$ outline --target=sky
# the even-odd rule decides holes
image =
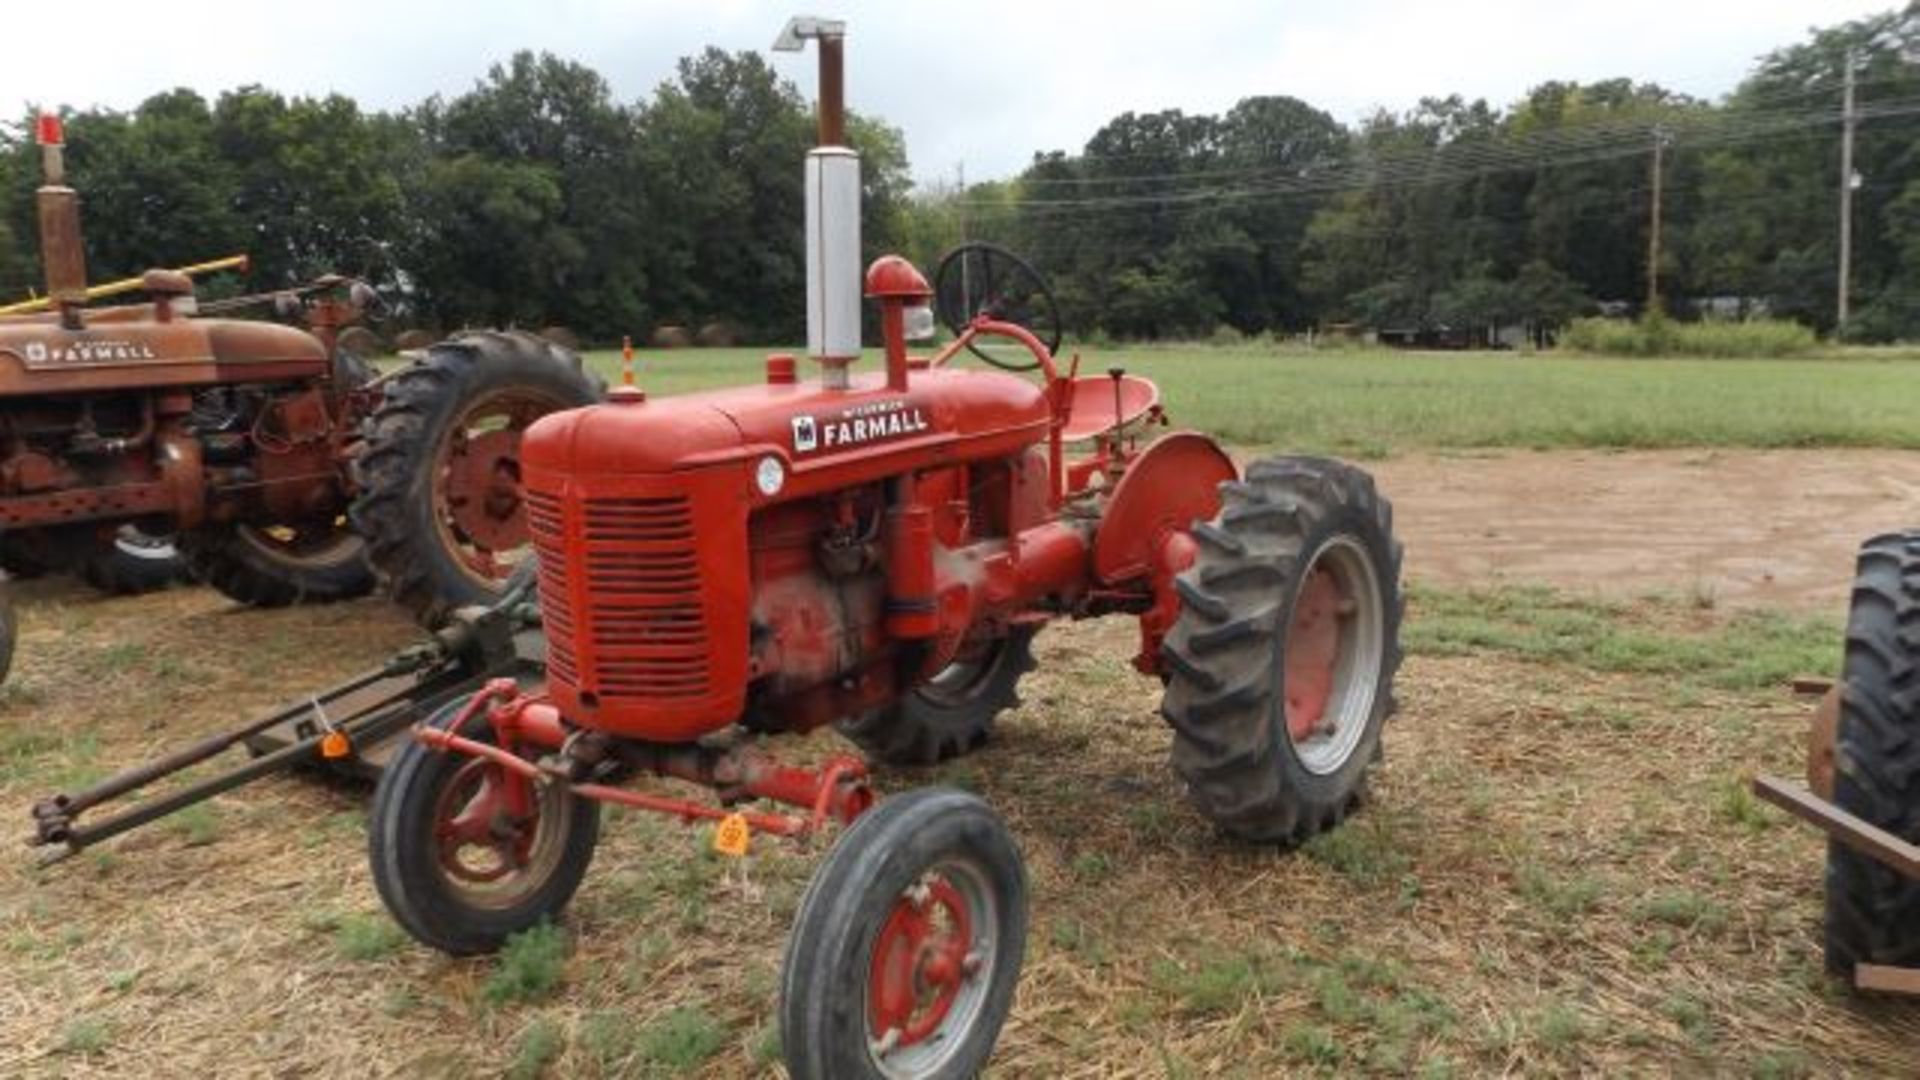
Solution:
[[[951,180],[963,166],[969,182],[1013,175],[1039,150],[1078,150],[1105,121],[1126,110],[1220,113],[1247,95],[1287,93],[1351,122],[1377,108],[1405,109],[1424,96],[1462,95],[1508,105],[1541,81],[1630,77],[1711,99],[1726,92],[1769,50],[1806,39],[1808,30],[1895,8],[1900,0],[1614,0],[1604,3],[1485,0],[1188,0],[1180,4],[990,0],[932,5],[901,0],[821,0],[815,8],[731,0],[333,0],[319,4],[256,0],[88,0],[47,18],[60,47],[24,47],[22,25],[0,66],[0,115],[17,115],[26,103],[127,109],[157,91],[185,85],[208,95],[254,82],[288,94],[345,93],[370,108],[393,108],[470,89],[491,64],[522,48],[550,51],[596,68],[622,100],[642,98],[672,75],[676,59],[711,46],[766,51],[789,14],[815,14],[847,21],[848,104],[902,128],[916,178]],[[771,55],[776,68],[812,97],[815,61],[811,53]]]

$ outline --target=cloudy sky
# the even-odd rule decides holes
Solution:
[[[1629,76],[1711,98],[1732,88],[1759,55],[1822,26],[1899,6],[1899,0],[1610,0],[1606,3],[1488,0],[1193,0],[1178,4],[978,0],[934,5],[893,0],[823,0],[817,5],[714,0],[344,0],[294,4],[272,0],[86,0],[42,21],[60,47],[27,47],[19,22],[0,67],[0,109],[13,116],[24,102],[128,108],[152,92],[184,84],[208,93],[255,82],[289,93],[343,92],[370,107],[394,107],[469,88],[489,64],[520,48],[546,49],[596,67],[624,100],[642,96],[671,74],[675,59],[708,45],[764,51],[788,14],[811,13],[848,20],[849,102],[904,128],[916,176],[949,178],[963,161],[970,180],[1009,175],[1037,149],[1078,149],[1102,122],[1121,111],[1174,108],[1214,113],[1251,94],[1293,94],[1348,122],[1376,107],[1405,108],[1422,96],[1456,93],[1507,104],[1540,80]],[[812,95],[812,58],[775,54],[776,66]]]

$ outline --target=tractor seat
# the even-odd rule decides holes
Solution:
[[[1084,376],[1073,379],[1069,388],[1069,419],[1062,432],[1063,440],[1069,442],[1086,441],[1134,422],[1145,416],[1159,404],[1158,387],[1148,379],[1123,374],[1119,379],[1118,406],[1116,410],[1115,379],[1110,376]]]

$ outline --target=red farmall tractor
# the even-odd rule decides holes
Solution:
[[[127,551],[129,538],[174,536],[197,576],[238,601],[267,606],[358,596],[374,588],[376,568],[389,576],[396,596],[425,621],[437,622],[452,608],[493,598],[527,538],[516,465],[519,435],[537,416],[599,400],[600,387],[573,356],[529,335],[474,333],[433,347],[418,361],[383,378],[335,345],[340,332],[381,302],[373,289],[337,276],[270,294],[199,304],[187,272],[152,270],[126,288],[87,289],[76,193],[64,183],[63,139],[58,119],[48,115],[38,124],[47,177],[37,196],[47,288],[43,311],[0,315],[0,567],[21,570],[92,566]],[[209,317],[253,305],[267,306],[292,325]],[[0,583],[0,678],[12,649],[12,621]],[[88,307],[95,295],[136,289],[151,297],[146,303]]]
[[[791,23],[777,48],[820,42],[822,144],[806,161],[809,351],[820,377],[803,384],[791,357],[769,357],[764,384],[659,400],[619,387],[608,402],[534,422],[519,446],[546,641],[544,678],[499,678],[425,722],[382,775],[370,820],[372,875],[391,913],[417,939],[456,955],[483,952],[562,910],[589,868],[604,802],[722,823],[716,837],[814,834],[829,822],[848,823],[805,894],[785,963],[781,1031],[794,1077],[969,1076],[984,1062],[1011,1003],[1027,927],[1025,878],[1012,838],[987,806],[962,792],[929,789],[875,803],[864,761],[842,754],[813,769],[780,764],[757,746],[759,734],[802,734],[832,723],[878,760],[926,763],[978,747],[1028,669],[1034,633],[1053,619],[1126,615],[1140,626],[1136,668],[1162,681],[1174,763],[1199,809],[1233,836],[1291,845],[1337,825],[1360,801],[1390,711],[1402,604],[1390,509],[1364,471],[1322,458],[1276,458],[1241,469],[1213,440],[1192,431],[1149,436],[1164,420],[1154,385],[1116,370],[1085,378],[1062,368],[1034,327],[1007,320],[1009,281],[1024,277],[1031,309],[1050,313],[1051,297],[1025,265],[989,249],[964,249],[935,275],[964,317],[955,339],[929,357],[909,356],[908,341],[932,329],[934,288],[905,260],[888,256],[859,271],[859,160],[841,144],[841,24],[805,19]],[[860,376],[862,280],[884,333],[884,370]],[[632,777],[669,778],[713,789],[722,806],[621,786]],[[1039,377],[956,367],[969,351],[1005,363],[992,341],[1012,343]],[[792,812],[743,808],[759,799],[789,805]]]

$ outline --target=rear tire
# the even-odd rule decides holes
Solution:
[[[1018,627],[986,647],[985,655],[971,662],[957,661],[894,703],[836,723],[836,728],[872,759],[893,766],[930,766],[981,748],[991,739],[997,715],[1020,704],[1016,691],[1019,679],[1035,667],[1031,649],[1035,628]]]
[[[541,415],[595,403],[603,397],[604,383],[584,370],[579,356],[522,332],[469,332],[431,347],[425,356],[386,380],[382,400],[365,426],[365,449],[354,466],[359,493],[350,512],[355,529],[368,540],[370,561],[396,601],[427,627],[439,626],[456,608],[493,602],[514,565],[495,556],[530,549],[524,514],[514,485],[485,490],[456,509],[447,498],[453,465],[478,439],[504,431],[519,431]],[[507,451],[500,464],[517,472],[517,437],[511,446],[489,447],[483,452]],[[501,427],[484,428],[499,419]]]
[[[1167,687],[1161,712],[1175,732],[1172,761],[1197,808],[1223,830],[1247,841],[1293,845],[1334,827],[1359,804],[1380,749],[1381,728],[1393,709],[1392,680],[1400,659],[1398,629],[1403,607],[1399,586],[1401,548],[1391,533],[1391,508],[1366,472],[1341,462],[1312,458],[1279,458],[1253,464],[1242,481],[1222,484],[1222,508],[1215,520],[1195,526],[1196,562],[1175,580],[1183,608],[1161,651]]]
[[[1920,620],[1920,531],[1879,536],[1862,545],[1849,613],[1836,744],[1833,801],[1844,810],[1911,842],[1920,840],[1920,655],[1902,629]],[[1920,883],[1838,842],[1829,842],[1826,877],[1825,958],[1829,970],[1850,980],[1858,963],[1920,967]]]
[[[244,525],[193,531],[182,535],[178,542],[194,577],[241,604],[270,608],[310,602],[333,602],[368,595],[376,584],[362,540],[338,523],[331,529],[316,527],[309,533]]]
[[[538,810],[532,822],[507,822],[514,842],[526,837],[525,866],[515,870],[501,857],[502,874],[493,880],[480,880],[492,867],[471,867],[472,849],[490,846],[466,841],[447,851],[439,832],[449,812],[469,809],[501,769],[483,759],[434,750],[405,735],[404,742],[382,776],[375,793],[369,820],[369,856],[377,891],[396,921],[419,942],[458,957],[496,951],[511,935],[559,917],[584,877],[596,847],[600,821],[599,803],[577,797],[553,782],[537,787]],[[463,698],[446,705],[428,722],[437,728],[449,726],[468,702]],[[495,741],[490,726],[481,718],[460,734],[484,743]],[[463,798],[462,788],[473,786],[472,794]]]
[[[972,1078],[985,1065],[1011,1007],[1022,964],[1028,923],[1027,877],[1019,852],[1001,819],[976,796],[949,789],[919,789],[883,801],[860,817],[830,850],[804,894],[783,965],[779,1016],[784,1058],[792,1080],[851,1080],[886,1077]],[[899,1032],[888,1047],[885,1028]]]
[[[96,589],[114,595],[138,595],[169,587],[189,577],[188,567],[171,536],[151,534],[131,524],[118,529],[111,542],[87,557],[79,569],[85,580]]]

